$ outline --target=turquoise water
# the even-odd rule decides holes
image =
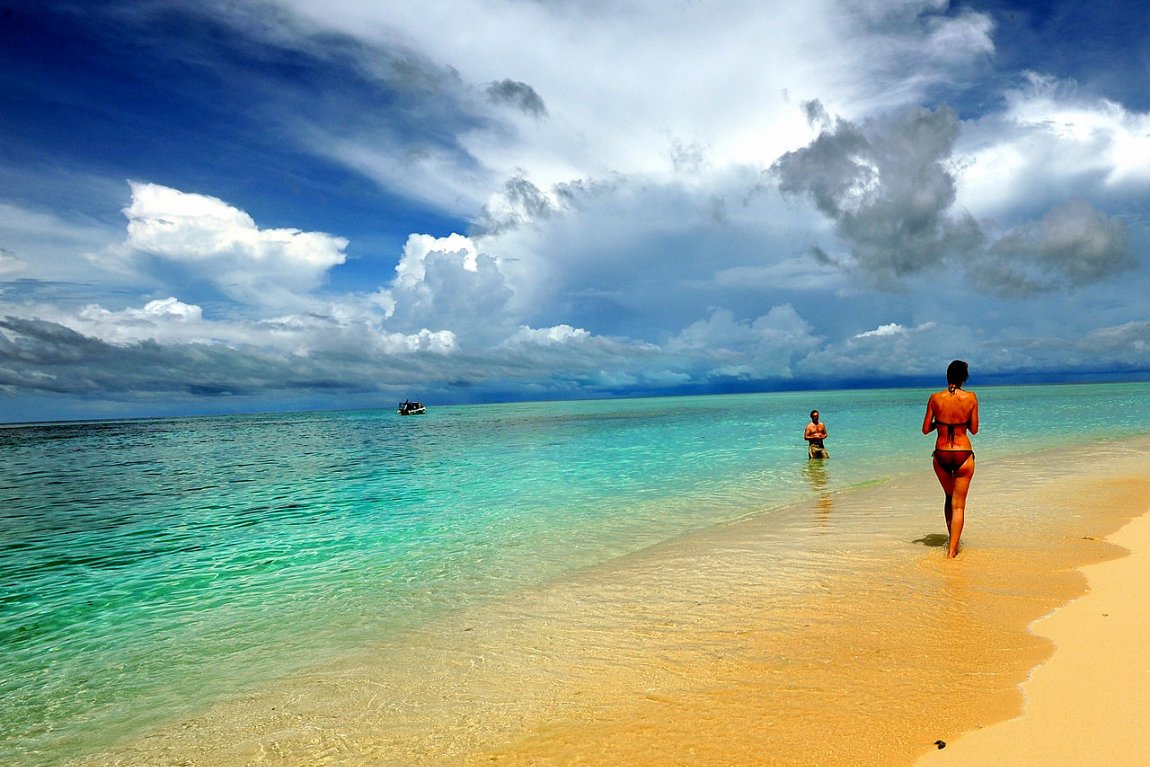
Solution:
[[[348,650],[393,637],[438,615],[569,574],[695,530],[750,515],[765,515],[814,493],[872,484],[927,466],[930,442],[919,430],[928,389],[769,394],[430,408],[426,416],[400,418],[391,410],[57,424],[0,428],[0,764],[55,765],[83,754],[110,733],[123,736]],[[983,431],[974,439],[980,460],[1009,456],[1014,451],[1150,432],[1150,384],[979,388]],[[823,478],[830,486],[812,487],[801,433],[812,407],[823,413],[834,469]]]

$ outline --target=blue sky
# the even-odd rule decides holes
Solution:
[[[953,357],[971,361],[972,384],[1150,378],[1150,14],[1143,3],[896,1],[565,3],[546,0],[175,2],[0,2],[0,422],[389,405],[408,397],[438,403],[935,383]]]

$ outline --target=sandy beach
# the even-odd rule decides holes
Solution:
[[[572,577],[436,621],[405,638],[245,696],[127,743],[110,744],[107,756],[83,762],[89,765],[538,765],[857,765],[1142,764],[1147,751],[1135,737],[1148,697],[1145,590],[1150,549],[1150,439],[1106,446],[1091,445],[985,463],[978,472],[960,558],[945,560],[940,491],[928,473],[818,498],[808,504],[690,535]],[[786,565],[778,554],[799,534],[805,545]]]
[[[1033,632],[1052,641],[1056,648],[1051,659],[1037,668],[1022,686],[1026,708],[1021,716],[962,736],[916,762],[919,767],[942,765],[994,767],[1000,765],[1011,767],[1103,764],[1113,767],[1133,767],[1150,763],[1150,745],[1145,734],[1150,718],[1150,595],[1145,587],[1150,581],[1150,514],[1143,514],[1109,537],[1109,541],[1129,550],[1129,554],[1115,560],[1082,568],[1088,582],[1089,593],[1033,624]]]

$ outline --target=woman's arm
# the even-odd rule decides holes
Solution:
[[[972,393],[970,394],[974,399],[974,404],[969,421],[968,431],[972,434],[977,434],[979,429],[979,413],[977,396]]]
[[[929,433],[935,429],[933,407],[934,399],[933,394],[928,401],[922,427],[922,432],[924,435]]]

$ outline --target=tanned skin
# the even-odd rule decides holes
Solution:
[[[922,427],[923,435],[936,431],[934,470],[945,495],[944,512],[949,537],[947,558],[957,557],[963,527],[967,495],[975,470],[975,460],[969,435],[977,434],[979,427],[978,401],[975,394],[961,389],[966,378],[964,365],[959,380],[949,380],[947,389],[932,394],[928,401]],[[937,453],[969,451],[969,457],[952,473],[941,464]]]

